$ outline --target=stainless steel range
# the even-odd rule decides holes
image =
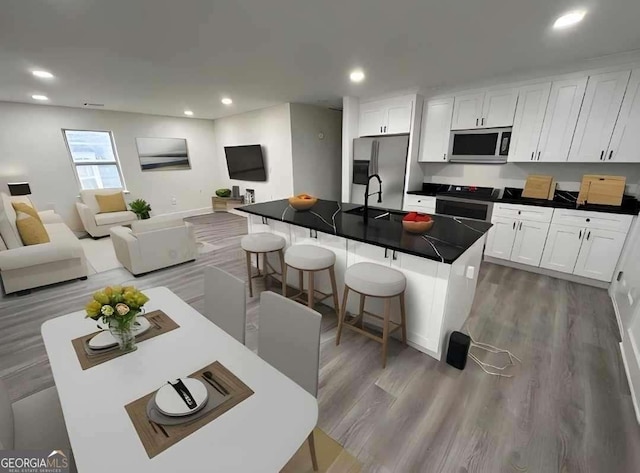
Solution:
[[[440,185],[436,192],[436,213],[441,214],[486,221],[491,221],[494,200],[498,197],[499,191],[493,188],[472,186]]]

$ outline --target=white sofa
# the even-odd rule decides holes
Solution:
[[[117,192],[122,192],[122,189],[116,188],[107,189],[85,190],[80,191],[80,198],[81,202],[77,202],[76,205],[80,218],[86,231],[94,238],[101,237],[109,235],[111,227],[120,226],[129,224],[137,220],[136,214],[131,211],[125,211],[105,213],[100,213],[100,208],[95,197],[96,194],[103,195],[113,194]]]
[[[6,294],[27,290],[37,287],[74,279],[87,277],[87,265],[82,245],[75,235],[62,220],[60,216],[51,211],[38,212],[49,236],[50,242],[36,245],[27,246],[23,245],[16,227],[16,214],[12,204],[12,198],[6,194],[0,193],[0,275]]]
[[[135,276],[189,261],[195,260],[197,253],[197,245],[193,225],[180,219],[170,220],[154,218],[146,220],[140,220],[132,223],[131,228],[121,227],[115,227],[111,229],[111,237],[116,255],[121,264]]]

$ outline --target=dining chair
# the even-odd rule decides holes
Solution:
[[[315,397],[317,397],[319,368],[320,331],[322,315],[318,312],[274,292],[266,291],[261,293],[259,314],[258,349],[259,356],[299,385]],[[308,438],[314,472],[318,469],[313,430]]]
[[[245,344],[246,316],[246,297],[245,282],[238,278],[215,266],[206,266],[205,271],[204,292],[205,296],[204,307],[205,316],[216,325],[241,343]]]
[[[71,453],[71,448],[56,388],[54,386],[29,396],[13,403],[10,402],[8,391],[4,383],[0,379],[0,450],[61,450]],[[72,456],[68,459],[71,473],[77,471]]]

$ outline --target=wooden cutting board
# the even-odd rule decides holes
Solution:
[[[582,181],[578,198],[578,203],[582,205],[586,203],[617,206],[621,205],[626,183],[626,177],[622,176],[592,175],[584,175]]]
[[[548,198],[553,180],[553,176],[539,175],[528,175],[522,195],[522,197],[540,199],[548,199]]]

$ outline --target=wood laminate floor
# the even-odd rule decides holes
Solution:
[[[380,369],[380,345],[347,330],[339,347],[335,347],[336,317],[330,308],[322,307],[323,319],[319,400],[319,427],[359,460],[366,472],[541,472],[640,472],[640,429],[637,425],[618,347],[618,332],[612,306],[606,291],[487,263],[482,265],[474,306],[466,326],[475,339],[511,350],[523,363],[512,370],[513,379],[489,376],[471,362],[463,372],[392,341],[387,369]],[[92,292],[108,284],[132,283],[143,289],[165,285],[197,309],[203,308],[202,270],[208,264],[214,264],[245,279],[245,260],[238,241],[247,228],[244,218],[222,213],[189,219],[195,224],[198,238],[215,244],[219,249],[200,256],[198,261],[135,278],[121,268],[93,275],[88,279],[41,289],[23,297],[7,296],[0,300],[0,376],[8,384],[13,401],[54,384],[40,333],[40,326],[45,320],[81,309]],[[258,297],[248,300],[247,346],[257,349]],[[263,290],[261,279],[255,279],[258,289]]]

